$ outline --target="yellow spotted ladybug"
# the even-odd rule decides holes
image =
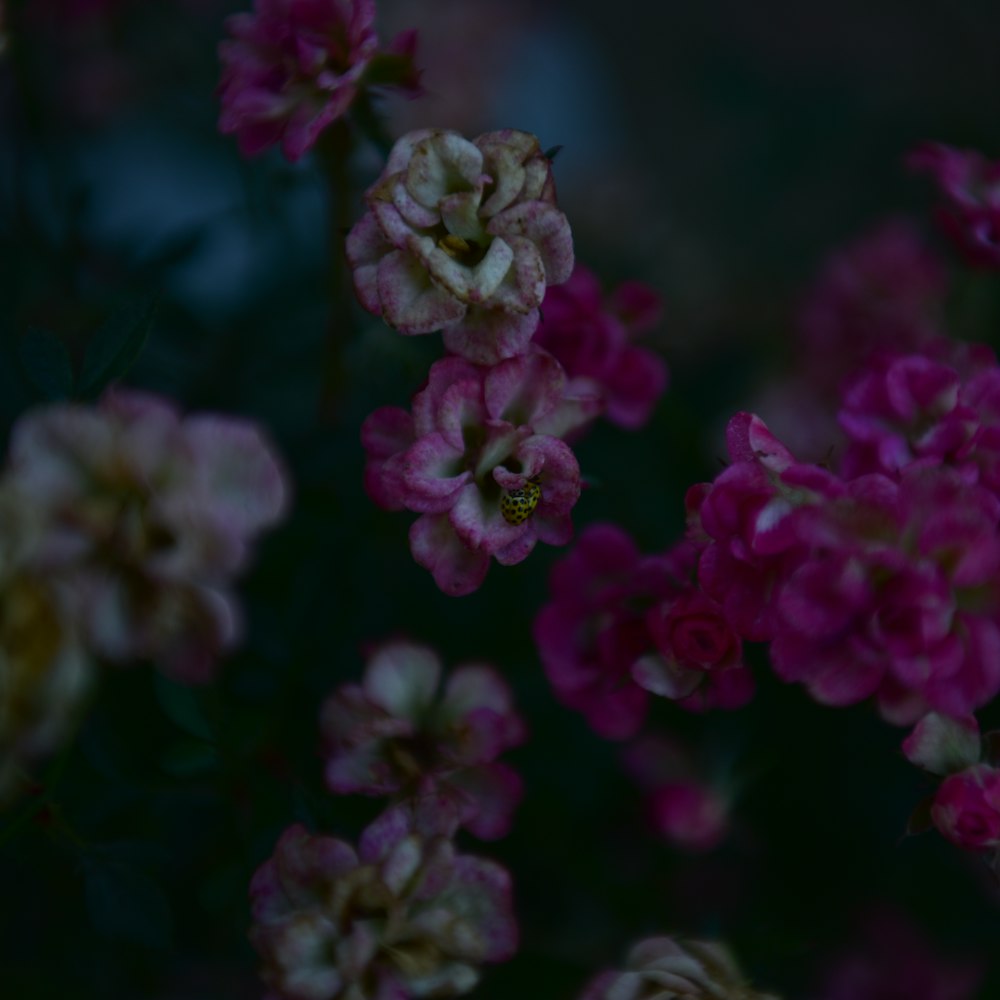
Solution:
[[[525,522],[534,512],[538,505],[541,495],[541,488],[538,476],[530,478],[524,487],[506,491],[502,494],[500,504],[502,515],[508,523],[516,526]]]

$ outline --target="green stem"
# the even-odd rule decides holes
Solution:
[[[327,276],[330,311],[324,353],[320,403],[320,418],[325,422],[334,422],[347,381],[344,348],[352,331],[353,323],[350,302],[349,276],[345,252],[345,239],[351,223],[351,187],[348,167],[354,139],[346,122],[340,120],[324,133],[317,147],[326,175],[328,202],[329,263]]]

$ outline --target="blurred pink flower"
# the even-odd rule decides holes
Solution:
[[[817,1000],[975,1000],[985,970],[982,962],[941,957],[929,940],[905,917],[890,910],[876,912],[862,923],[862,939],[833,963],[825,973]]]
[[[182,680],[207,680],[218,655],[236,641],[239,631],[239,608],[229,588],[233,577],[247,565],[254,537],[283,517],[289,491],[277,457],[258,429],[246,420],[201,414],[182,419],[169,402],[146,394],[121,391],[106,394],[97,407],[61,403],[29,412],[13,428],[6,482],[32,505],[44,523],[44,535],[33,558],[40,570],[56,573],[72,585],[89,644],[100,655],[118,663],[146,657]]]
[[[345,114],[364,84],[364,76],[378,52],[374,0],[255,0],[255,12],[232,15],[226,23],[232,38],[219,44],[219,53],[223,68],[219,91],[222,108],[218,127],[225,134],[236,133],[243,155],[253,155],[280,141],[285,157],[295,162],[313,147],[322,131]],[[415,34],[407,31],[391,44],[388,54],[395,57],[392,74],[377,83],[399,86],[413,94],[419,91],[412,62]]]
[[[970,264],[992,269],[1000,269],[1000,162],[990,161],[977,150],[961,150],[939,143],[928,142],[914,149],[907,157],[907,165],[914,171],[930,174],[937,183],[943,202],[936,211],[939,223]]]
[[[695,756],[680,744],[657,733],[646,733],[624,748],[621,756],[624,770],[645,794],[649,818],[655,831],[676,849],[696,853],[710,852],[720,846],[730,833],[730,797],[726,790],[715,782],[708,782],[701,776]]]
[[[380,179],[365,194],[368,210],[348,235],[346,250],[360,303],[404,335],[443,331],[445,349],[475,363],[491,364],[524,352],[538,324],[540,307],[547,287],[567,280],[573,268],[573,242],[566,217],[557,207],[551,167],[535,136],[511,129],[486,133],[469,142],[456,132],[425,129],[405,135],[394,145]]]
[[[263,963],[262,975],[276,996],[288,1000],[354,1000],[369,996],[397,1000],[423,996],[456,996],[472,990],[479,978],[479,964],[509,960],[517,948],[517,931],[512,914],[510,876],[493,861],[455,853],[452,843],[445,838],[426,838],[415,826],[412,814],[398,807],[383,814],[362,833],[358,851],[344,841],[310,834],[300,824],[286,829],[272,855],[256,872],[249,887],[254,921],[249,936]]]
[[[333,792],[374,795],[433,796],[445,827],[459,823],[486,840],[504,836],[510,828],[512,812],[523,794],[520,776],[496,758],[504,751],[525,742],[525,725],[514,709],[509,687],[495,670],[482,664],[459,665],[450,675],[440,693],[441,661],[430,648],[399,640],[380,647],[367,662],[362,683],[343,685],[322,705],[321,726],[326,745],[326,781]]]
[[[573,534],[570,513],[580,494],[579,468],[574,454],[561,437],[590,419],[597,407],[594,400],[568,397],[564,372],[552,356],[538,349],[487,368],[451,356],[432,365],[426,386],[413,397],[411,413],[392,407],[379,408],[364,421],[361,434],[368,456],[365,480],[370,496],[384,508],[412,510],[422,515],[410,529],[410,548],[416,561],[430,571],[441,590],[456,596],[472,592],[482,584],[492,557],[505,566],[519,563],[529,555],[538,540],[560,546]],[[530,495],[535,499],[513,517],[508,498]]]
[[[570,278],[561,285],[548,288],[542,304],[542,318],[535,335],[535,342],[553,354],[565,368],[569,377],[589,380],[605,402],[605,414],[610,421],[626,429],[636,430],[648,421],[667,384],[667,369],[663,360],[652,352],[630,342],[636,336],[659,323],[662,307],[659,297],[653,290],[638,282],[624,282],[605,300],[597,275],[577,262]]]
[[[873,354],[885,350],[899,352],[917,349],[943,336],[942,315],[948,284],[944,263],[927,247],[916,228],[906,219],[889,219],[830,257],[807,295],[799,315],[800,364],[810,385],[836,393],[843,378],[851,374]]]
[[[963,849],[977,851],[1000,847],[1000,771],[985,764],[977,764],[963,771],[947,776],[937,790],[931,810],[931,815],[935,826],[944,837]]]

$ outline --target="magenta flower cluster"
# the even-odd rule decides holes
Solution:
[[[905,725],[931,710],[952,715],[968,714],[994,697],[1000,687],[1000,607],[995,581],[1000,551],[997,536],[1000,500],[984,483],[974,481],[980,467],[974,459],[953,464],[947,445],[929,446],[924,456],[895,462],[892,470],[864,471],[861,466],[840,477],[822,466],[799,463],[756,416],[741,414],[732,419],[727,435],[731,464],[713,483],[692,488],[687,497],[694,533],[707,541],[698,563],[698,578],[704,590],[723,606],[726,619],[744,639],[770,642],[771,661],[780,678],[804,683],[816,700],[835,705],[850,704],[874,695],[885,718]],[[889,453],[888,437],[880,436],[884,455]],[[858,415],[843,424],[850,435]]]
[[[514,709],[510,689],[494,668],[481,664],[466,664],[452,671],[440,693],[442,665],[436,653],[425,646],[399,641],[381,646],[368,660],[361,683],[342,685],[322,706],[321,729],[326,747],[326,782],[333,793],[357,793],[428,804],[443,832],[450,834],[460,825],[486,840],[502,837],[509,831],[513,811],[523,794],[520,776],[497,757],[527,739],[524,723]]]
[[[219,44],[219,53],[223,68],[219,89],[221,108],[219,131],[236,134],[242,154],[250,156],[279,143],[287,160],[297,161],[314,146],[323,131],[346,113],[363,89],[372,83],[394,86],[415,97],[420,91],[413,63],[416,35],[407,31],[392,42],[385,53],[380,53],[375,28],[375,0],[255,0],[254,12],[233,15],[226,21],[231,38]],[[388,72],[368,81],[377,59]]]
[[[746,703],[753,694],[752,676],[742,663],[742,640],[725,618],[722,607],[700,587],[695,577],[698,546],[684,541],[662,555],[642,556],[629,536],[614,524],[594,524],[584,531],[573,551],[553,567],[550,579],[550,600],[536,616],[533,633],[545,671],[558,699],[583,714],[594,730],[607,739],[623,739],[635,734],[644,723],[651,694],[666,697],[689,709],[736,708]]]

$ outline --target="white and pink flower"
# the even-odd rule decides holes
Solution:
[[[237,641],[240,631],[239,607],[230,584],[248,563],[254,538],[284,515],[289,490],[277,456],[258,428],[246,420],[212,415],[181,416],[170,402],[147,394],[120,391],[107,394],[96,407],[61,403],[27,413],[13,429],[5,483],[31,505],[44,528],[32,561],[38,571],[56,575],[70,587],[87,644],[101,657],[117,663],[149,658],[167,672],[186,680],[206,680],[211,674],[218,656]]]
[[[413,397],[411,412],[390,406],[374,411],[362,425],[362,441],[368,454],[365,483],[372,498],[386,509],[407,509],[422,514],[410,529],[410,549],[417,562],[431,571],[440,589],[455,596],[470,593],[481,585],[493,558],[505,566],[519,563],[529,555],[537,542],[564,545],[572,535],[571,511],[580,494],[580,475],[576,457],[561,437],[585,423],[598,410],[596,399],[568,397],[565,374],[556,360],[539,349],[486,368],[456,357],[447,357],[432,365],[426,386]],[[510,519],[504,499],[517,491],[534,491],[534,504],[523,519]]]
[[[262,962],[262,975],[276,996],[288,1000],[354,1000],[366,997],[460,996],[478,983],[480,964],[508,960],[517,948],[517,930],[512,913],[510,876],[495,862],[456,853],[449,839],[424,836],[408,810],[398,807],[383,814],[362,833],[358,850],[342,840],[311,834],[298,824],[285,830],[272,855],[256,872],[249,887],[254,921],[249,937]]]
[[[539,323],[539,309],[548,286],[566,281],[573,269],[573,245],[568,220],[557,207],[551,166],[534,135],[511,129],[482,134],[470,142],[455,132],[429,129],[413,132],[396,141],[380,178],[365,194],[368,210],[348,236],[346,249],[360,303],[402,334],[419,334],[442,330],[446,349],[474,363],[491,364],[524,352]]]

